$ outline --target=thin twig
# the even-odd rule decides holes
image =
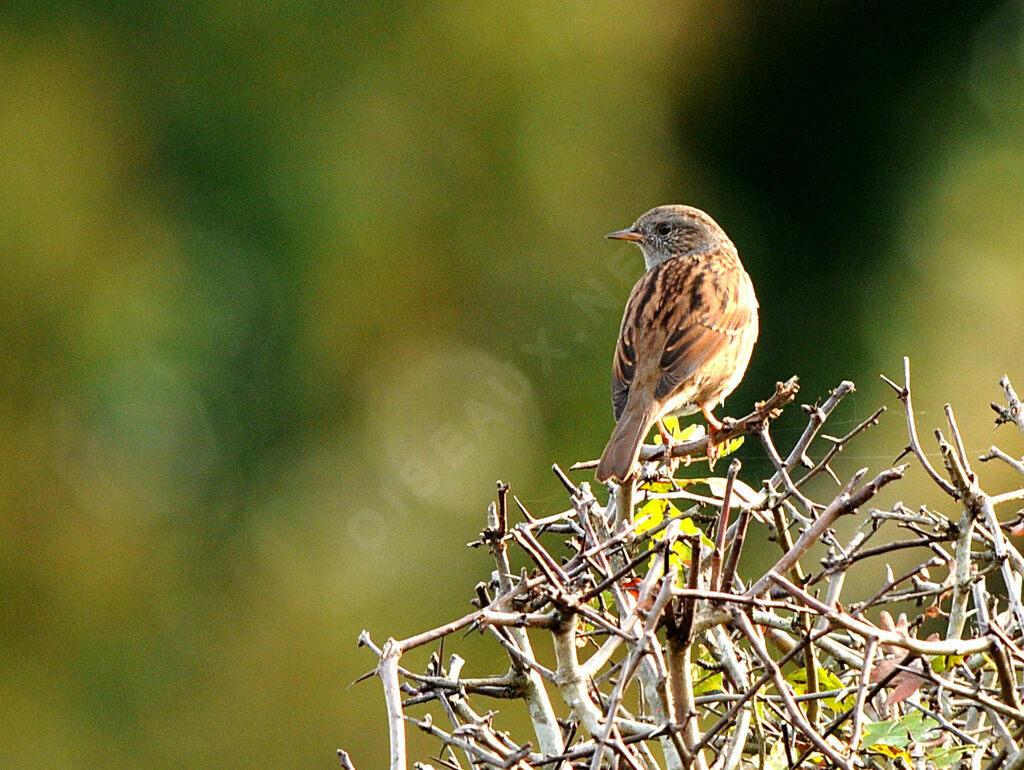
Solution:
[[[1024,433],[1024,406],[1011,384],[1008,376],[1004,375],[1000,380],[999,384],[1003,389],[1007,404],[1005,408],[994,403],[990,404],[997,413],[996,426],[1006,423],[1012,422]]]
[[[935,483],[941,487],[947,494],[955,495],[955,490],[948,482],[940,476],[931,464],[924,452],[919,441],[914,415],[910,386],[910,358],[905,356],[903,360],[904,374],[904,385],[900,386],[884,375],[880,377],[894,389],[899,399],[903,404],[907,422],[910,443],[909,447],[917,457],[922,466]]]
[[[984,462],[994,459],[1000,459],[1021,474],[1024,475],[1024,459],[1020,460],[1012,457],[999,448],[993,445],[991,446],[986,454],[979,457],[980,460]]]
[[[864,711],[867,691],[874,663],[874,657],[878,644],[877,637],[868,637],[865,644],[863,664],[861,668],[856,701],[853,711],[853,722],[850,730],[849,747],[849,752],[852,756],[857,753],[861,736],[861,727],[865,719]]]
[[[718,521],[716,527],[715,547],[711,557],[709,585],[712,591],[719,591],[721,587],[721,574],[726,546],[726,537],[729,521],[729,507],[735,481],[741,467],[739,459],[733,459],[728,468],[725,487]]]

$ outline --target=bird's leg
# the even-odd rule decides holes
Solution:
[[[666,446],[670,446],[675,443],[679,443],[672,435],[671,431],[664,423],[663,418],[657,418],[656,423],[658,430],[663,442]]]
[[[669,470],[669,478],[673,477],[680,461],[683,458],[673,458],[672,453],[673,447],[683,442],[673,436],[672,432],[664,423],[662,418],[657,418],[656,424],[664,446],[665,446],[665,462],[668,466]],[[687,456],[685,465],[689,465],[690,458]]]
[[[724,424],[715,417],[707,406],[702,406],[701,410],[708,424],[708,436],[707,455],[709,462],[712,468],[719,455],[717,434],[721,432]]]

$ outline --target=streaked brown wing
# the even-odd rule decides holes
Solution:
[[[684,288],[684,295],[691,301],[677,304],[673,309],[677,316],[666,325],[674,330],[669,336],[660,360],[662,375],[655,392],[656,399],[665,398],[695,374],[704,363],[713,359],[756,320],[756,302],[748,288],[746,275],[738,270],[727,270],[718,274],[719,285],[715,296],[702,294],[696,285]]]
[[[623,319],[613,361],[612,384],[612,401],[615,420],[618,421],[627,403],[629,392],[635,373],[635,366],[636,360],[633,327],[626,323],[633,303],[627,303],[626,314]]]
[[[655,321],[663,311],[666,297],[664,291],[666,274],[662,265],[644,274],[633,287],[625,308],[613,363],[612,382],[612,402],[616,422],[620,418],[627,404],[630,391],[636,378],[638,361],[645,367],[644,380],[652,390],[655,382],[651,377],[651,365],[660,357],[664,339],[664,329]]]
[[[658,360],[659,375],[653,398],[664,399],[694,375],[704,362],[713,358],[751,323],[756,313],[756,302],[740,265],[716,265],[712,256],[710,268],[720,267],[715,276],[718,286],[708,285],[696,280],[697,270],[681,269],[674,259],[661,264],[644,275],[633,288],[625,310],[613,365],[612,398],[615,416],[617,421],[625,408],[636,373],[637,361]]]

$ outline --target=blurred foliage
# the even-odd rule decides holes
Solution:
[[[359,628],[396,636],[463,611],[468,597],[447,591],[485,575],[486,559],[450,548],[473,538],[499,477],[540,512],[560,495],[548,465],[598,455],[611,425],[607,371],[622,304],[642,265],[637,252],[601,239],[655,204],[681,201],[707,208],[734,238],[761,296],[763,333],[746,380],[727,405],[734,413],[795,372],[809,401],[846,376],[862,386],[859,420],[886,397],[876,373],[899,374],[899,355],[913,355],[924,427],[938,425],[941,400],[954,400],[964,425],[984,425],[1001,373],[1020,376],[1024,321],[1024,98],[1024,3],[1001,3],[467,3],[6,3],[0,11],[0,420],[0,568],[2,745],[12,766],[327,766],[343,742],[361,767],[382,766],[387,739],[378,687],[344,688],[373,662],[353,645]],[[898,419],[885,428],[900,446]],[[849,458],[862,466],[892,459]]]

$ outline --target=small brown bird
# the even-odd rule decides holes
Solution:
[[[611,479],[623,481],[631,476],[643,441],[652,425],[671,414],[689,415],[701,410],[708,422],[711,438],[722,426],[710,411],[735,389],[745,373],[758,332],[758,305],[753,286],[739,259],[735,246],[715,221],[703,211],[683,205],[665,205],[646,212],[628,229],[610,233],[608,238],[635,242],[644,254],[646,272],[633,287],[624,312],[613,362],[612,399],[616,424],[598,465],[595,477],[600,481]]]

